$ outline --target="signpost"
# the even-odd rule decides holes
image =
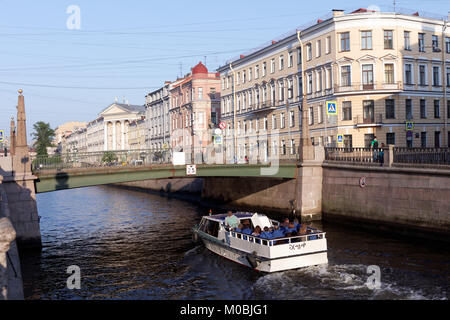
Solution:
[[[196,175],[197,168],[196,165],[186,165],[186,173],[188,176],[191,175]]]
[[[223,143],[223,136],[221,135],[217,135],[215,136],[214,137],[214,145],[222,145]]]
[[[414,125],[412,121],[410,122],[406,122],[406,130],[409,131],[413,131],[414,127]]]
[[[326,102],[327,114],[330,115],[337,115],[337,101],[328,101]]]

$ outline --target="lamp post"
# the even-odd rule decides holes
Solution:
[[[233,75],[232,85],[233,101],[232,105],[233,111],[233,123],[234,149],[234,156],[233,163],[236,162],[237,162],[237,143],[236,124],[236,110],[235,103],[236,99],[235,86],[235,80],[236,82],[235,72],[233,68],[232,67],[232,63],[229,64],[230,68],[230,69]]]

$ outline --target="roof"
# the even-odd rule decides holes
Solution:
[[[145,112],[145,106],[141,105],[133,105],[118,103],[116,102],[109,105],[109,106],[103,109],[100,113],[101,114],[109,108],[114,105],[115,105],[127,111],[132,112],[142,113]]]
[[[192,70],[192,74],[206,74],[208,73],[208,69],[201,63],[203,62],[199,62]]]

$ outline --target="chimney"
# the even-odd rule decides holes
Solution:
[[[333,13],[333,17],[336,17],[344,15],[344,10],[340,9],[333,9],[332,11]]]

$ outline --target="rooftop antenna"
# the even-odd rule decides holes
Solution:
[[[204,56],[204,63],[205,67],[207,65],[206,61],[207,63],[207,56]]]
[[[394,12],[395,14],[396,12],[396,0],[393,0]]]

